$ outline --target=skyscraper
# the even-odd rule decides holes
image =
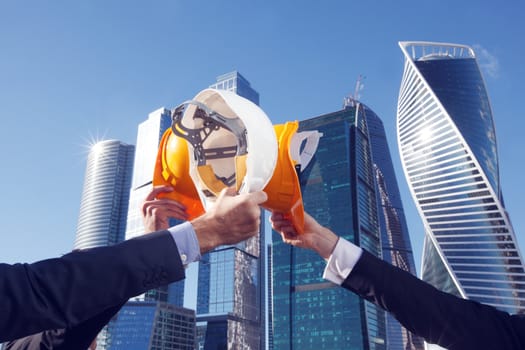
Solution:
[[[165,108],[160,108],[148,114],[148,119],[138,125],[136,153],[133,170],[132,189],[130,195],[130,201],[127,220],[126,239],[132,238],[145,233],[142,218],[141,209],[141,205],[145,198],[152,188],[152,180],[157,154],[159,144],[163,134],[171,125],[171,114],[169,110]],[[157,288],[149,291],[137,299],[144,300],[168,302],[174,305],[183,306],[184,280],[169,285]],[[176,220],[171,223],[175,224]]]
[[[366,105],[362,105],[367,122],[374,166],[377,201],[379,208],[378,214],[381,234],[382,258],[391,264],[416,275],[414,259],[404,211],[384,128],[383,123],[379,117]],[[388,350],[406,350],[411,349],[423,350],[424,345],[422,338],[415,336],[403,327],[399,323],[391,314],[387,313],[386,317],[387,337]]]
[[[218,76],[215,83],[209,86],[209,87],[214,89],[231,91],[249,100],[258,105],[259,105],[259,93],[251,87],[250,82],[245,78],[237,71],[233,71],[228,73]]]
[[[131,179],[131,170],[133,166],[134,146],[125,144],[116,140],[107,140],[99,142],[92,146],[88,156],[75,243],[73,248],[81,249],[112,245],[124,240],[125,229]]]
[[[275,235],[273,242],[273,349],[386,349],[385,312],[378,307],[351,293],[322,279],[325,261],[310,251],[284,244],[279,236]],[[314,157],[308,167],[302,171],[300,177],[305,209],[322,224],[350,241],[355,243],[377,256],[381,256],[380,230],[372,153],[364,105],[358,104],[348,105],[342,110],[306,120],[300,122],[300,131],[317,130],[323,134]]]
[[[264,348],[265,331],[263,322],[265,309],[264,256],[264,239],[265,221],[261,220],[261,234],[249,239],[234,246],[222,246],[204,255],[199,263],[197,302],[197,332],[200,349],[237,349],[240,345],[244,349],[252,350]],[[251,88],[250,83],[239,73],[235,71],[230,73],[219,76],[216,83],[209,88],[221,89],[234,92],[258,104],[259,96],[257,92]]]
[[[125,240],[126,218],[128,208],[134,152],[135,148],[133,145],[128,145],[116,140],[99,141],[92,147],[88,156],[75,243],[74,249],[83,249],[111,245]],[[101,348],[105,348],[108,340],[107,328],[105,328],[97,338]]]
[[[150,350],[176,348],[188,348],[180,344],[194,344],[195,331],[180,327],[188,322],[195,322],[195,318],[187,315],[194,311],[182,308],[184,295],[184,280],[151,290],[128,301],[118,314],[109,323],[103,344],[98,343],[102,349],[145,349]],[[152,188],[152,180],[159,142],[165,130],[171,126],[171,112],[163,107],[150,113],[147,119],[138,126],[136,155],[134,161],[132,186],[129,198],[129,208],[127,215],[126,239],[136,237],[145,233],[141,212],[141,203]],[[133,332],[146,332],[139,335]],[[194,338],[188,340],[190,336]]]
[[[171,116],[170,111],[164,108],[160,108],[150,113],[147,119],[138,126],[135,161],[134,164],[132,182],[132,190],[130,196],[130,203],[128,213],[126,235],[126,239],[135,237],[144,234],[144,227],[140,207],[141,203],[152,188],[151,184],[157,155],[158,145],[163,134],[171,125]]]
[[[136,301],[128,303],[122,307],[117,318],[110,322],[108,332],[112,335],[111,344],[111,350],[143,350],[147,349],[154,350],[174,349],[183,350],[195,350],[195,311],[179,307],[164,302]]]
[[[496,138],[492,113],[485,85],[473,50],[467,46],[452,44],[424,42],[401,42],[400,46],[405,58],[404,70],[398,100],[397,122],[398,142],[403,167],[411,193],[423,221],[426,233],[422,267],[422,278],[438,288],[462,297],[476,300],[512,313],[524,312],[525,290],[523,261],[510,220],[504,205],[499,173]]]
[[[266,274],[265,272],[267,282],[266,287],[267,293],[266,298],[267,302],[266,308],[267,312],[265,312],[265,321],[266,334],[265,336],[267,349],[274,349],[273,340],[274,336],[273,335],[273,284],[272,279],[273,273],[272,260],[273,262],[272,253],[272,247],[271,243],[267,245],[267,255],[266,259],[267,263]],[[266,349],[263,346],[262,349]]]

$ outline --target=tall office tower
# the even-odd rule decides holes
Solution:
[[[266,317],[266,329],[267,349],[273,349],[273,312],[273,284],[272,279],[273,273],[272,260],[273,262],[272,253],[272,245],[268,243],[267,248],[267,255],[266,262],[267,260],[266,279],[267,283],[266,286],[267,294],[266,299],[267,304],[266,306],[267,312],[265,313]],[[263,346],[262,349],[266,349]]]
[[[196,332],[195,327],[195,311],[175,306],[167,303],[159,302],[137,301],[124,305],[118,315],[109,325],[109,333],[113,334],[111,345],[111,350],[162,350],[166,349],[191,350],[195,349]]]
[[[321,277],[326,264],[324,260],[311,251],[284,244],[280,236],[274,233],[273,248],[273,349],[386,349],[385,311],[340,287],[326,281]],[[299,130],[317,130],[323,134],[314,157],[308,167],[301,172],[300,178],[305,208],[319,223],[330,228],[343,237],[361,246],[375,256],[381,257],[381,241],[372,153],[364,106],[360,104],[346,106],[343,110],[302,121]]]
[[[135,146],[128,145],[116,140],[100,141],[92,147],[88,156],[84,185],[81,201],[77,232],[74,249],[83,249],[111,245],[125,240],[126,218],[128,207]],[[103,349],[107,343],[108,337],[107,329],[104,328],[97,340]]]
[[[218,76],[216,82],[208,87],[215,89],[231,91],[249,100],[258,105],[259,105],[259,93],[252,88],[250,82],[246,79],[237,71],[234,71]]]
[[[382,258],[389,263],[413,274],[417,274],[406,220],[400,194],[383,123],[375,113],[366,106],[362,104],[366,116],[374,166],[377,201],[379,210],[378,214],[381,234]],[[388,350],[406,350],[411,349],[423,350],[424,346],[423,339],[411,333],[403,327],[399,323],[391,314],[387,313],[386,317],[387,343]]]
[[[144,121],[138,126],[135,161],[133,170],[132,189],[130,196],[130,202],[128,214],[126,234],[126,239],[135,237],[144,234],[144,227],[140,208],[141,204],[148,193],[152,188],[151,184],[160,140],[163,134],[171,125],[171,112],[163,107],[152,112],[148,115],[148,119]]]
[[[107,140],[96,143],[91,149],[88,156],[75,243],[73,248],[81,249],[112,245],[124,240],[126,224],[126,215],[128,207],[129,193],[131,182],[131,170],[133,166],[134,146],[125,144],[116,140]]]
[[[126,234],[126,240],[145,233],[142,219],[141,206],[144,199],[152,188],[151,180],[152,181],[154,169],[160,141],[163,134],[171,125],[171,114],[169,110],[164,108],[160,108],[150,113],[147,120],[138,125],[136,153],[133,171],[132,188],[130,195]],[[184,281],[180,281],[169,285],[157,288],[149,291],[137,299],[142,300],[168,302],[174,305],[183,306]]]
[[[165,330],[173,326],[169,324],[173,318],[160,317],[148,318],[152,314],[175,314],[178,309],[170,306],[182,307],[184,296],[184,280],[151,290],[129,301],[109,324],[107,328],[107,333],[103,339],[99,335],[99,348],[104,349],[146,349],[151,350],[168,348],[173,343],[171,338],[165,336],[154,338],[156,333],[164,334]],[[141,203],[152,188],[152,180],[159,143],[164,131],[171,126],[171,120],[170,111],[163,107],[150,113],[147,119],[138,126],[136,153],[134,163],[132,185],[129,198],[129,209],[127,215],[126,240],[144,234],[144,227],[141,212]],[[122,333],[130,329],[141,329],[141,327],[150,327],[152,331],[147,333],[149,347],[139,347],[143,340],[136,344],[130,344],[138,338],[127,338],[124,348],[121,346],[123,337]],[[125,313],[131,310],[136,313],[135,317],[131,317]]]
[[[265,264],[264,240],[265,220],[261,219],[261,234],[234,246],[222,246],[203,256],[199,264],[197,302],[197,327],[199,349],[236,349],[240,347],[249,350],[264,349],[265,331],[264,327],[265,297],[264,268]],[[236,71],[217,77],[217,82],[209,87],[232,91],[258,104],[259,96],[257,92],[250,87],[250,83]]]
[[[465,298],[473,299],[512,313],[524,312],[525,291],[523,262],[512,226],[504,205],[500,182],[495,131],[491,109],[484,82],[473,50],[469,47],[461,45],[425,42],[399,42],[405,61],[398,102],[397,121],[398,142],[403,168],[413,198],[423,221],[426,233],[422,265],[422,278],[440,289]]]

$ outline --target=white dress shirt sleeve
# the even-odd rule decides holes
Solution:
[[[171,234],[177,246],[183,265],[187,265],[193,262],[200,260],[201,257],[200,252],[200,248],[196,234],[190,222],[187,222],[171,227],[168,230]]]
[[[340,237],[328,261],[322,277],[336,284],[341,285],[350,273],[362,254],[362,249],[350,242]]]

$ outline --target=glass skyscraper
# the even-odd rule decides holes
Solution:
[[[266,257],[267,264],[266,273],[266,277],[267,285],[266,283],[267,294],[266,298],[267,302],[265,315],[266,341],[267,349],[274,349],[273,340],[274,336],[273,335],[273,286],[272,279],[273,273],[272,260],[273,262],[272,253],[272,245],[271,243],[267,245],[267,259]]]
[[[127,219],[126,239],[132,238],[145,233],[142,219],[141,206],[144,199],[152,188],[152,180],[159,144],[163,134],[171,125],[171,112],[165,108],[160,108],[150,113],[147,120],[143,121],[138,127],[135,159],[134,163],[132,183],[132,189],[130,195],[130,201]],[[174,305],[183,306],[184,280],[169,285],[157,288],[149,291],[134,300],[144,300],[168,302]],[[171,223],[176,225],[176,220]]]
[[[188,312],[193,310],[183,309],[184,289],[184,280],[174,283],[151,290],[130,300],[109,323],[103,344],[98,343],[102,349],[135,349],[154,350],[178,348],[186,349],[191,347],[174,347],[174,344],[186,344],[188,335],[181,327],[180,317],[186,320]],[[171,112],[163,107],[150,113],[147,119],[138,126],[136,153],[134,163],[132,184],[129,199],[129,208],[127,215],[126,240],[144,234],[144,227],[141,212],[141,203],[152,188],[152,180],[159,143],[164,131],[171,126]],[[193,329],[191,342],[193,348],[195,341],[195,333]],[[194,313],[191,319],[195,324]]]
[[[389,263],[415,275],[416,271],[408,229],[400,194],[385,131],[382,120],[366,105],[362,105],[366,117],[372,151],[376,188],[377,202],[379,210],[378,214],[381,234],[382,258]],[[403,327],[399,323],[391,314],[386,313],[387,345],[388,350],[423,350],[424,346],[422,338],[415,336]]]
[[[140,208],[143,201],[146,196],[152,188],[152,181],[159,144],[164,131],[171,127],[171,114],[169,110],[165,108],[160,108],[150,113],[147,119],[138,126],[135,161],[132,175],[132,190],[130,196],[130,202],[127,219],[126,239],[135,237],[144,234],[144,227]]]
[[[73,248],[82,249],[112,245],[124,240],[125,236],[126,222],[133,165],[133,161],[135,147],[116,140],[107,140],[96,143],[91,149],[88,156],[75,243]],[[105,349],[108,339],[107,327],[102,330],[97,339],[100,348]]]
[[[422,267],[422,278],[440,289],[462,297],[485,303],[511,313],[523,313],[525,298],[525,276],[522,257],[516,243],[516,237],[504,204],[500,181],[495,128],[487,91],[473,50],[467,46],[452,44],[424,42],[401,42],[400,46],[405,58],[405,62],[398,101],[397,122],[398,142],[403,168],[413,198],[423,221],[426,233]]]
[[[111,345],[111,350],[169,350],[173,349],[184,350],[195,350],[195,311],[160,302],[137,301],[124,305],[116,317],[109,325],[109,333],[112,334]]]
[[[199,263],[197,301],[197,332],[199,349],[213,350],[218,349],[245,349],[249,350],[264,349],[265,332],[264,325],[265,302],[264,271],[264,240],[265,221],[261,220],[261,234],[249,239],[234,246],[222,246],[204,255]],[[235,71],[230,73],[219,76],[216,83],[209,88],[221,89],[234,92],[258,104],[259,96],[257,92],[251,88],[250,83],[239,73]]]
[[[373,304],[340,287],[326,281],[321,276],[327,263],[311,251],[294,247],[283,243],[279,235],[275,234],[273,241],[272,263],[273,277],[273,344],[275,349],[387,349],[385,312]],[[372,151],[364,105],[356,103],[336,112],[301,121],[299,130],[317,130],[323,134],[314,157],[308,167],[301,172],[300,178],[305,208],[319,223],[330,228],[348,240],[359,245],[374,255],[380,257],[382,253],[380,228]]]
[[[215,83],[209,86],[209,87],[214,89],[231,91],[249,100],[258,105],[259,105],[259,93],[251,87],[250,82],[245,78],[237,71],[234,71],[218,76]]]
[[[133,166],[134,146],[125,144],[117,140],[108,140],[99,142],[92,146],[88,156],[80,208],[74,249],[82,249],[112,245],[124,240],[126,224],[126,219],[131,181],[131,170]]]

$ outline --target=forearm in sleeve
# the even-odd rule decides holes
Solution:
[[[63,328],[71,328],[111,307],[126,301],[130,297],[140,294],[150,289],[176,281],[184,278],[184,270],[175,242],[167,230],[135,238],[110,247],[103,247],[67,254],[60,258],[46,260],[32,264],[18,264],[12,265],[0,264],[0,289],[2,293],[2,302],[0,302],[0,342],[14,339],[48,329]]]
[[[415,334],[423,337],[428,342],[438,344],[450,350],[459,349],[525,349],[525,319],[518,316],[511,316],[490,306],[457,297],[440,291],[407,272],[391,265],[364,251],[362,255],[343,283],[342,286],[377,304],[389,312],[406,328]]]

